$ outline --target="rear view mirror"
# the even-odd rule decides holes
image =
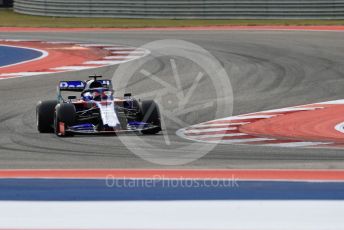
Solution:
[[[78,98],[75,96],[68,96],[69,101],[70,100],[74,100]]]
[[[124,97],[131,97],[133,95],[130,93],[126,93],[125,92]]]

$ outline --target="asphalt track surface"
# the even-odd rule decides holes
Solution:
[[[163,39],[180,39],[194,43],[206,49],[220,61],[230,77],[234,95],[234,115],[317,102],[344,98],[344,47],[343,32],[245,31],[164,31],[120,31],[116,32],[104,31],[105,32],[13,33],[0,33],[0,39],[24,39],[57,40],[119,44],[135,46],[141,46],[148,42]],[[38,100],[54,98],[57,82],[61,79],[84,79],[95,71],[82,71],[79,72],[11,79],[0,81],[0,168],[205,168],[281,168],[292,169],[321,168],[325,169],[344,168],[344,150],[334,149],[277,148],[257,146],[219,145],[203,157],[184,165],[166,166],[152,163],[158,158],[193,159],[193,151],[173,154],[162,151],[158,156],[146,154],[145,160],[135,155],[116,137],[83,136],[61,139],[51,134],[38,134],[35,125],[35,106]],[[154,147],[173,150],[190,143],[174,135],[178,125],[167,122],[167,130],[170,134],[171,145],[167,146],[163,135],[141,137]],[[197,74],[199,69],[181,58],[173,57],[182,73],[182,86],[186,91]],[[192,103],[203,103],[215,100],[214,88],[206,78],[200,82],[200,87],[192,98]],[[148,71],[165,78],[172,79],[169,58],[158,58],[149,62]],[[134,94],[153,90],[151,81],[139,75],[132,77],[129,87]],[[196,116],[186,117],[187,121],[195,124],[209,120],[228,116],[231,114],[219,114],[215,118],[213,108],[200,111]],[[95,72],[111,78],[117,67],[104,67]],[[229,98],[221,98],[220,103],[229,103]]]

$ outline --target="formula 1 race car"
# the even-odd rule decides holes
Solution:
[[[111,80],[100,80],[101,76],[91,76],[92,79],[87,81],[62,81],[59,83],[57,100],[41,101],[37,104],[36,110],[37,128],[40,133],[54,133],[58,136],[72,136],[75,134],[116,134],[130,132],[137,132],[143,134],[155,134],[161,131],[160,115],[158,105],[152,100],[139,101],[132,97],[131,94],[125,94],[123,98],[114,97],[114,92]],[[82,96],[68,96],[67,100],[61,95],[61,91],[80,92]]]

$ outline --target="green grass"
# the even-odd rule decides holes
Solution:
[[[0,9],[0,27],[48,27],[67,28],[88,27],[109,28],[113,27],[128,28],[157,27],[175,27],[198,26],[234,25],[242,25],[240,26],[255,25],[344,25],[344,20],[197,20],[193,20],[155,19],[123,19],[101,18],[76,18],[54,17],[33,16],[20,14],[14,12],[10,9]]]

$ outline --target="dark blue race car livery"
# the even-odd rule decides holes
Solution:
[[[111,80],[104,80],[99,76],[91,76],[92,79],[87,81],[61,81],[57,89],[57,100],[40,101],[36,106],[37,128],[40,133],[54,133],[58,136],[72,136],[76,134],[114,134],[130,132],[135,132],[143,134],[155,134],[161,131],[160,115],[158,105],[152,100],[146,100],[140,101],[132,97],[131,94],[125,94],[124,97],[114,97],[114,92]],[[80,97],[72,96],[65,98],[61,95],[63,91],[74,92],[80,92]]]

